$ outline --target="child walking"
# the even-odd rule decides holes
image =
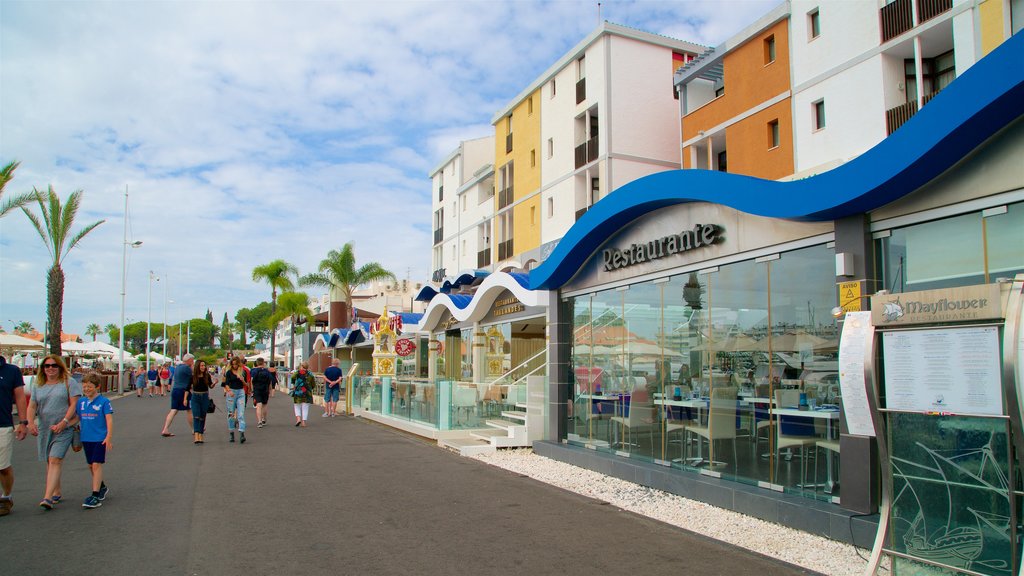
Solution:
[[[83,395],[76,405],[76,414],[80,424],[82,445],[92,477],[92,494],[83,501],[83,508],[98,508],[109,492],[103,480],[102,466],[105,462],[106,451],[110,449],[113,425],[113,411],[110,401],[98,393],[103,379],[98,372],[90,372],[84,376],[82,383]]]

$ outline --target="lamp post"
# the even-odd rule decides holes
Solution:
[[[125,315],[126,291],[127,263],[127,253],[129,247],[136,248],[142,246],[142,241],[136,241],[129,243],[127,238],[128,228],[128,191],[126,186],[125,190],[124,227],[122,247],[123,248],[122,259],[122,276],[120,320],[119,339],[119,350],[118,393],[123,393],[124,357],[124,337]]]
[[[146,371],[149,372],[150,366],[151,338],[151,324],[152,302],[152,284],[153,280],[159,281],[159,277],[151,270],[149,272],[148,308],[147,319],[146,344]]]
[[[168,282],[166,273],[164,277],[165,282],[164,285],[165,289],[164,300],[164,314],[162,335],[163,345],[163,349],[162,354],[166,359],[167,355],[167,339],[166,335],[167,313],[167,304],[168,302],[167,293],[169,281]]]

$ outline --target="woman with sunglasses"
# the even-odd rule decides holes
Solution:
[[[228,420],[229,436],[229,442],[235,442],[235,429],[240,433],[239,443],[246,443],[245,431],[246,427],[245,417],[246,399],[246,378],[240,359],[232,356],[229,367],[224,374],[221,385],[225,390],[225,408]]]
[[[194,444],[204,444],[204,438],[206,419],[211,399],[209,393],[214,384],[205,361],[199,360],[193,372],[190,385],[191,397],[190,403],[193,417],[194,437]]]
[[[47,462],[46,486],[43,499],[40,503],[40,507],[49,510],[62,499],[61,481],[62,463],[72,443],[72,423],[76,421],[75,405],[82,393],[81,385],[71,378],[67,368],[59,356],[51,354],[45,356],[40,362],[27,414],[29,422],[29,433],[38,437],[39,460]],[[36,416],[39,422],[37,427]]]

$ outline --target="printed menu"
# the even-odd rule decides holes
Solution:
[[[855,435],[876,436],[868,400],[864,372],[867,338],[872,329],[871,312],[866,312],[848,312],[845,317],[839,351],[839,371],[840,385],[843,401],[843,411],[849,433]]]

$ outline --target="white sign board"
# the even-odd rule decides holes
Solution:
[[[848,312],[845,316],[839,350],[839,371],[840,387],[843,400],[843,413],[846,420],[849,434],[868,436],[875,436],[875,432],[869,404],[865,380],[865,362],[867,338],[872,328],[871,312]]]
[[[1001,389],[998,327],[989,326],[900,331],[883,333],[886,408],[894,410],[964,414],[1004,415]]]

